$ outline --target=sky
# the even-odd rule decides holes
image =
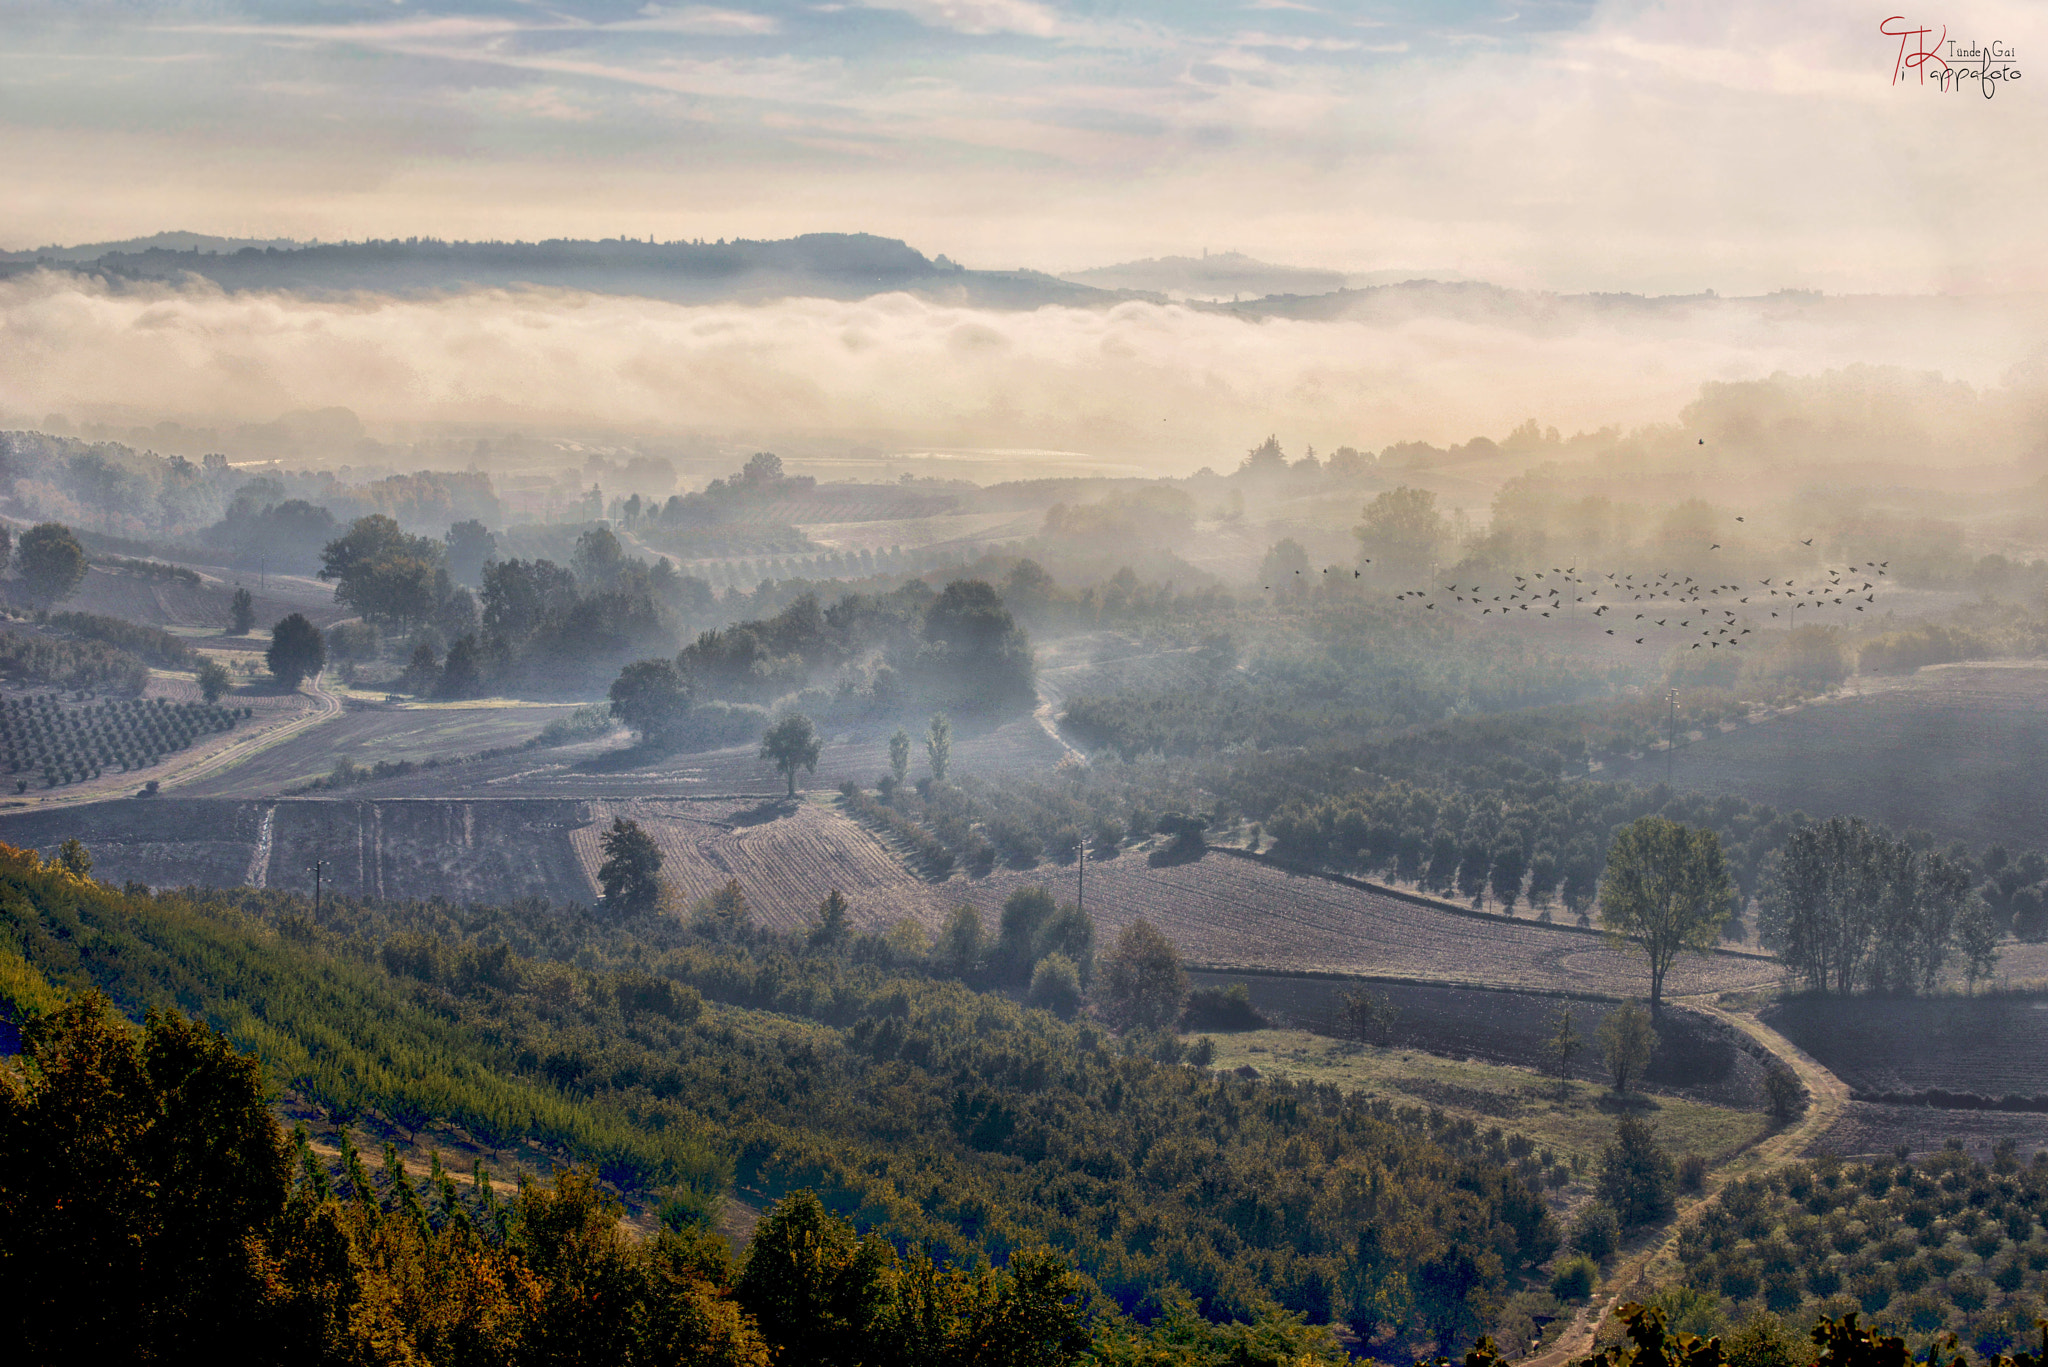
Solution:
[[[878,232],[977,267],[1067,270],[1206,248],[1356,272],[1414,268],[1555,290],[2002,294],[2043,288],[2037,226],[2048,206],[2046,7],[1937,0],[1890,23],[2008,51],[2021,79],[1944,90],[1896,66],[1900,41],[1878,31],[1898,4],[1480,0],[1411,5],[1280,0],[839,0],[720,5],[538,0],[12,0],[0,9],[0,145],[8,148],[0,247],[96,241],[177,229],[256,237],[772,237],[817,230]]]

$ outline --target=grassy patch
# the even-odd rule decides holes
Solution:
[[[1600,1089],[1577,1082],[1561,1097],[1555,1080],[1523,1068],[1453,1059],[1409,1049],[1372,1047],[1289,1029],[1213,1035],[1216,1046],[1215,1068],[1226,1069],[1248,1064],[1268,1075],[1311,1080],[1405,1104],[1420,1104],[1524,1134],[1542,1145],[1595,1162],[1612,1136],[1616,1119],[1625,1109],[1653,1123],[1663,1144],[1675,1154],[1721,1155],[1758,1136],[1766,1128],[1763,1115],[1666,1096],[1634,1096],[1622,1104]]]

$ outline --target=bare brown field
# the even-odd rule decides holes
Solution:
[[[1908,677],[1857,678],[1850,695],[1724,732],[1711,733],[1679,751],[1672,768],[1674,788],[1716,795],[1727,794],[1814,816],[1858,815],[1900,831],[1917,828],[1980,846],[2000,841],[2017,851],[2048,846],[2048,802],[2037,776],[2037,757],[2048,749],[2048,664],[2027,661],[1930,667]],[[1602,778],[1661,783],[1665,771],[1662,753],[1607,768]]]
[[[1818,1139],[1814,1150],[1846,1157],[1887,1156],[1900,1144],[1916,1155],[1939,1150],[1952,1140],[1960,1143],[1974,1156],[1987,1163],[1996,1144],[2011,1138],[2023,1157],[2048,1150],[2048,1114],[1939,1109],[1930,1107],[1883,1105],[1851,1101],[1845,1104],[1843,1115]]]
[[[2048,995],[1997,994],[1976,997],[1940,996],[1917,999],[1801,996],[1785,999],[1761,1013],[1761,1019],[1810,1054],[1856,1092],[1915,1093],[1933,1090],[1994,1096],[2048,1096]]]
[[[159,627],[200,627],[223,632],[230,619],[230,601],[237,585],[250,589],[258,627],[247,638],[222,637],[222,643],[253,644],[258,649],[267,644],[269,627],[286,614],[298,611],[323,628],[349,615],[334,599],[332,586],[310,578],[272,575],[260,586],[257,575],[194,567],[203,577],[198,586],[179,580],[158,580],[102,567],[92,567],[76,592],[61,605],[67,610],[104,614]]]
[[[141,881],[157,887],[202,886],[239,886],[245,882],[261,830],[262,814],[256,806],[236,802],[159,799],[116,800],[27,810],[0,816],[0,842],[50,855],[68,838],[84,840],[95,860],[94,877],[110,882]]]
[[[1153,867],[1142,852],[1126,851],[1114,859],[1088,864],[1085,900],[1105,942],[1141,916],[1172,938],[1190,962],[1209,966],[1303,970],[1631,996],[1647,992],[1647,975],[1638,958],[1608,946],[1601,936],[1530,921],[1439,910],[1266,864],[1212,853],[1193,863]],[[1666,988],[1672,995],[1733,990],[1775,982],[1782,974],[1775,961],[1725,954],[1686,959],[1674,968]],[[988,920],[1016,888],[1044,884],[1065,901],[1075,896],[1075,867],[1047,865],[1031,871],[1002,870],[981,881],[957,876],[940,887],[948,897],[974,904]]]
[[[915,877],[871,832],[827,807],[799,800],[759,803],[651,799],[590,804],[593,821],[572,833],[574,845],[594,898],[602,835],[616,816],[636,821],[653,837],[664,855],[662,878],[689,903],[736,879],[748,896],[758,922],[785,932],[810,924],[827,893],[836,888],[851,901],[854,924],[863,929],[882,930],[907,917],[935,927],[951,905],[939,889]]]
[[[577,859],[572,835],[592,819],[587,805],[575,802],[474,803],[421,800],[413,801],[289,801],[262,805],[274,813],[268,857],[263,863],[266,885],[311,890],[311,864],[326,859],[325,886],[341,894],[383,898],[445,897],[460,901],[500,902],[535,896],[560,904],[591,902],[595,897]]]

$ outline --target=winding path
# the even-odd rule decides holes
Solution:
[[[1841,1116],[1849,1099],[1848,1086],[1813,1058],[1751,1014],[1727,1010],[1704,999],[1674,999],[1678,1003],[1748,1035],[1794,1072],[1807,1091],[1810,1103],[1799,1120],[1746,1147],[1728,1163],[1711,1173],[1706,1193],[1681,1205],[1673,1220],[1646,1236],[1638,1247],[1621,1255],[1587,1306],[1580,1310],[1563,1334],[1542,1353],[1522,1360],[1532,1367],[1555,1367],[1590,1354],[1598,1330],[1653,1272],[1667,1270],[1682,1231],[1716,1205],[1731,1182],[1797,1161]]]

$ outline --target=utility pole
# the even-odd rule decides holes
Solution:
[[[1673,760],[1675,753],[1675,701],[1677,693],[1677,688],[1669,688],[1667,692],[1668,713],[1667,734],[1667,787],[1671,785]]]
[[[321,880],[325,865],[329,861],[317,860],[307,868],[314,875],[315,883],[315,894],[314,917],[315,923],[319,920],[321,905]]]
[[[1087,860],[1087,843],[1085,835],[1078,846],[1077,875],[1077,910],[1085,910],[1085,904],[1083,899],[1085,884],[1085,867]]]

